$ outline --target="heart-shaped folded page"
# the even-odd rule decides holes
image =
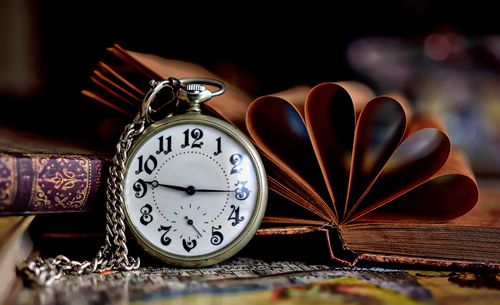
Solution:
[[[445,164],[438,173],[431,178],[418,185],[404,194],[396,198],[374,212],[366,215],[370,210],[360,212],[360,216],[359,220],[372,222],[379,220],[398,222],[402,221],[406,222],[411,221],[445,221],[457,218],[469,212],[475,205],[479,197],[479,190],[474,176],[470,168],[467,164],[464,154],[458,149],[452,149],[450,156]]]
[[[305,104],[305,113],[306,123],[312,139],[312,143],[332,200],[341,222],[348,218],[351,212],[362,200],[403,138],[406,128],[406,107],[390,97],[379,97],[372,99],[351,98],[353,90],[344,84],[326,83],[317,86],[310,91]]]
[[[269,184],[270,188],[281,193],[288,198],[307,209],[312,209],[319,216],[328,221],[336,220],[336,216],[322,198],[326,192],[323,180],[321,176],[318,164],[313,151],[308,132],[301,114],[301,107],[277,96],[265,96],[253,101],[248,110],[246,123],[248,131],[266,161],[270,175]],[[303,194],[310,198],[309,200],[301,200]]]

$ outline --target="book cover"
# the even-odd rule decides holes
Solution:
[[[366,86],[355,82],[321,83],[313,88],[299,87],[287,91],[253,100],[229,83],[227,93],[204,104],[205,110],[237,126],[248,134],[259,150],[266,165],[270,189],[275,192],[268,204],[265,218],[258,235],[269,236],[323,234],[332,259],[351,265],[364,261],[370,261],[449,266],[478,266],[500,268],[500,225],[496,219],[490,221],[461,217],[475,207],[479,197],[477,182],[464,156],[459,149],[453,146],[438,119],[414,114],[409,103],[397,94],[376,97]],[[129,51],[116,45],[109,50],[113,57],[109,63],[100,62],[91,78],[93,85],[84,94],[126,116],[132,117],[139,107],[142,95],[147,91],[149,79],[164,79],[170,77],[217,77],[205,69],[192,64]],[[482,204],[477,207],[483,211],[492,208]]]
[[[94,209],[100,204],[104,206],[105,175],[102,171],[107,168],[108,156],[61,141],[6,128],[0,128],[1,137],[0,142],[0,214],[27,214],[73,212],[82,212]]]
[[[8,216],[6,217],[0,217],[0,276],[2,280],[2,284],[0,286],[0,305],[4,302],[8,296],[13,285],[16,279],[15,265],[28,257],[32,249],[32,242],[27,231],[28,227],[35,216]]]

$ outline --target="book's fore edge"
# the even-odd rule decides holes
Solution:
[[[115,98],[120,100],[126,105],[132,107],[137,107],[137,105],[141,103],[141,98],[135,96],[121,86],[113,82],[108,78],[103,75],[99,72],[95,72],[94,71],[95,75],[90,76],[90,80],[97,86],[104,90]]]
[[[95,93],[89,90],[85,89],[80,92],[84,95],[104,105],[105,106],[110,108],[125,116],[125,117],[129,117],[132,118],[133,116],[132,114],[105,99],[104,99]]]
[[[500,264],[494,263],[471,261],[444,259],[425,258],[410,256],[393,255],[369,253],[360,253],[352,265],[358,265],[362,263],[373,263],[396,264],[400,266],[409,266],[433,267],[443,269],[443,268],[452,269],[475,270],[495,271],[500,273]]]
[[[373,266],[375,262],[379,265],[389,265],[391,269],[395,264],[400,268],[415,268],[415,266],[429,268],[437,268],[441,269],[446,268],[455,270],[459,269],[466,270],[478,270],[495,271],[500,272],[500,264],[487,262],[440,258],[429,258],[406,255],[400,255],[384,253],[357,252],[350,249],[348,244],[342,237],[342,229],[338,227],[339,237],[342,241],[343,249],[356,255],[355,256],[352,262],[352,266],[358,266],[364,264],[369,264]]]
[[[131,56],[130,55],[127,50],[122,47],[122,46],[118,44],[114,44],[113,46],[106,49],[117,58],[123,62],[129,65],[140,73],[143,74],[152,79],[156,79],[157,80],[162,78],[153,71],[148,68]]]
[[[137,87],[126,79],[112,68],[112,67],[101,61],[98,62],[98,67],[108,73],[109,73],[128,87],[133,91],[140,97],[144,96],[146,93],[142,90]]]
[[[86,212],[96,208],[100,198],[104,197],[105,180],[102,169],[107,167],[107,160],[98,157],[74,155],[28,154],[10,154],[0,153],[0,215],[32,214],[62,212]]]

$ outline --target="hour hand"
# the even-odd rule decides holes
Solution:
[[[185,192],[189,195],[194,195],[198,190],[193,186],[183,187],[174,185],[166,184],[162,184],[157,181],[158,180],[154,180],[152,181],[145,181],[145,183],[149,184],[154,188],[158,187],[159,186],[168,188]]]

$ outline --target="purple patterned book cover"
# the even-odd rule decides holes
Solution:
[[[92,210],[100,205],[104,205],[105,174],[103,172],[107,167],[107,159],[84,155],[25,154],[8,153],[8,154],[0,153],[0,214],[26,214],[62,212],[82,212]]]

